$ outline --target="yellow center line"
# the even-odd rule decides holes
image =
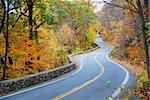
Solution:
[[[95,57],[95,60],[98,65],[99,65],[101,70],[99,74],[90,80],[89,80],[78,86],[74,88],[59,95],[53,98],[52,100],[59,100],[75,92],[88,85],[95,81],[100,77],[101,77],[104,72],[104,67],[96,58],[100,53],[98,53]]]

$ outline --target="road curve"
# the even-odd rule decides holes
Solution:
[[[76,70],[63,76],[59,78],[42,84],[37,86],[20,91],[16,93],[1,97],[0,96],[0,100],[52,100],[50,99],[56,100],[60,99],[69,100],[105,100],[107,96],[111,98],[109,99],[114,99],[120,92],[122,86],[124,86],[128,83],[130,74],[125,68],[115,62],[112,61],[108,56],[112,49],[112,47],[104,43],[101,39],[102,38],[97,37],[96,42],[101,48],[91,52],[84,54],[78,55],[74,57],[75,61],[80,67]]]

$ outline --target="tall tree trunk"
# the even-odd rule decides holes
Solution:
[[[27,4],[29,12],[29,17],[28,15],[29,21],[29,27],[30,35],[30,39],[33,39],[33,24],[31,23],[33,23],[32,19],[33,11],[33,4],[32,0],[26,0],[27,2]]]
[[[4,26],[5,19],[6,13],[6,8],[4,0],[1,0],[3,7],[3,15],[0,28],[0,35],[2,31],[2,30]]]
[[[149,1],[148,0],[144,0],[144,5],[147,9],[149,6]]]
[[[146,58],[146,62],[148,75],[149,80],[150,82],[150,63],[149,59],[150,61],[149,56],[149,49],[147,41],[147,37],[146,32],[144,19],[143,21],[142,24],[143,22],[142,26],[142,30],[143,34],[142,33],[143,37],[143,41],[145,49]]]
[[[144,0],[145,11],[146,10],[146,15],[145,15],[145,23],[149,22],[149,0]],[[147,62],[147,68],[148,68],[148,78],[149,78],[149,81],[150,81],[150,61],[149,60],[150,60],[150,57],[149,57],[149,48],[147,46],[148,50],[147,50],[147,53],[148,53],[148,58],[147,59],[148,60]],[[146,28],[144,30],[146,34],[146,30],[148,30],[148,28]],[[150,82],[149,82],[149,91],[150,91]],[[145,40],[145,42],[148,42]],[[146,37],[145,37],[146,38]],[[149,37],[148,37],[149,38]],[[149,61],[149,62],[148,61]]]
[[[146,11],[145,14],[146,14],[145,17],[146,22],[150,21],[149,20],[149,0],[144,0],[144,6]]]
[[[142,8],[140,0],[137,0],[136,4],[137,2],[137,6],[139,10],[139,14],[141,18],[142,26],[142,31],[143,41],[145,49],[146,59],[146,64],[147,66],[148,78],[150,82],[150,63],[149,59],[150,61],[149,56],[149,50],[148,46],[147,39],[146,31],[145,24],[147,21],[144,17],[144,15],[142,11]],[[144,0],[146,1],[148,0]]]
[[[148,75],[149,82],[150,80],[150,63],[149,59],[150,61],[149,54],[149,49],[148,45],[147,41],[148,43],[147,37],[145,25],[148,21],[149,22],[148,18],[149,20],[149,16],[147,16],[147,14],[144,16],[143,9],[141,5],[141,1],[139,0],[135,0],[136,4],[136,7],[132,2],[132,0],[130,3],[130,0],[126,0],[126,2],[132,5],[134,5],[132,6],[136,8],[137,5],[137,9],[136,10],[141,19],[142,29],[142,34],[143,40],[142,40],[144,44],[145,51],[146,57],[146,63]],[[148,5],[149,7],[148,1],[150,0],[144,0],[144,3],[145,7],[148,11],[147,12],[148,14],[149,12],[148,13],[149,9]],[[109,3],[105,1],[104,0],[105,3],[116,7],[123,8],[123,9],[125,8],[119,5],[116,5]],[[130,10],[132,9],[127,8]]]
[[[9,43],[9,39],[8,41],[9,37],[8,39],[9,35],[8,30],[9,32],[8,28],[9,24],[9,0],[7,0],[7,8],[6,21],[6,27],[5,40],[5,54],[4,58],[5,60],[3,70],[3,80],[5,80],[6,76],[7,62],[8,51]]]

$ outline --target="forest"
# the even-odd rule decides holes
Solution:
[[[147,46],[146,48],[149,49],[150,45],[150,25],[147,17],[148,13],[148,8],[147,10],[146,5],[148,5],[147,0],[144,1],[136,0],[140,2],[142,6],[139,8],[136,2],[133,0],[130,1],[126,0],[123,2],[119,0],[115,0],[114,3],[110,3],[106,2],[108,4],[107,5],[103,11],[103,13],[98,13],[97,16],[99,16],[98,19],[100,23],[101,28],[100,29],[101,35],[106,42],[116,47],[114,49],[112,52],[112,56],[115,60],[123,65],[124,65],[129,69],[136,75],[137,79],[136,78],[137,84],[133,90],[134,91],[128,91],[128,95],[132,96],[136,96],[140,97],[141,100],[148,100],[149,90],[149,72],[150,67],[149,63],[149,59],[147,59],[148,54],[150,57],[150,53],[146,53],[145,48],[144,41],[145,39],[146,40]],[[138,12],[141,8],[142,14],[143,12],[144,24],[145,24],[144,29],[146,35],[144,39],[142,34],[144,33],[141,26],[142,26],[141,15],[141,13],[139,16]],[[129,97],[126,94],[125,97]],[[147,52],[149,51],[148,49]]]
[[[69,63],[68,59],[68,55],[87,50],[93,48],[93,42],[95,41],[97,33],[99,33],[102,39],[109,44],[115,46],[111,53],[112,59],[119,63],[123,65],[129,70],[136,76],[136,83],[134,87],[130,91],[126,90],[122,98],[126,98],[130,96],[138,96],[142,100],[148,100],[148,95],[150,95],[149,85],[150,77],[150,62],[149,58],[150,54],[150,26],[149,17],[148,0],[113,0],[113,4],[104,0],[103,1],[106,5],[102,11],[96,13],[93,11],[94,9],[90,0],[75,0],[71,1],[67,0],[0,0],[0,64],[0,80],[2,81],[21,77],[41,72],[48,70],[54,69]]]
[[[68,63],[68,54],[74,53],[78,51],[82,51],[87,49],[92,48],[93,41],[95,40],[95,31],[98,27],[98,23],[96,19],[96,15],[93,12],[90,4],[84,1],[77,2],[73,2],[58,0],[32,0],[34,1],[28,0],[23,1],[17,0],[9,0],[6,5],[5,0],[1,0],[0,7],[0,19],[1,17],[0,32],[0,72],[1,80],[15,78],[23,76],[40,72],[45,70],[49,70],[63,65]]]

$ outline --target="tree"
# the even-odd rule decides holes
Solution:
[[[0,31],[3,34],[0,34],[0,66],[2,66],[0,69],[0,73],[3,79],[9,79],[19,77],[30,74],[32,74],[57,67],[61,66],[67,63],[67,59],[68,59],[67,55],[71,53],[91,48],[92,44],[95,39],[95,26],[91,25],[96,23],[95,15],[92,10],[85,1],[74,1],[72,2],[64,0],[21,0],[23,1],[17,0],[9,0],[6,3],[5,0],[1,0],[2,2],[0,8],[0,14],[1,18]],[[6,6],[9,4],[11,6]]]
[[[80,44],[83,49],[87,49],[91,46],[86,44],[88,43],[86,42],[92,43],[90,42],[89,42],[91,38],[89,38],[90,36],[94,38],[94,39],[96,38],[91,35],[90,35],[87,37],[88,32],[87,31],[88,28],[91,27],[92,24],[96,24],[96,16],[93,12],[93,10],[90,6],[88,2],[82,1],[82,0],[80,1],[76,0],[78,1],[71,2],[67,1],[57,2],[51,2],[55,4],[53,8],[53,11],[55,11],[57,15],[58,21],[65,22],[67,23],[70,28],[74,31],[73,34],[77,37]],[[93,27],[95,27],[94,25]]]
[[[108,3],[107,1],[102,1],[105,3],[112,6],[124,9],[126,9],[130,10],[131,13],[135,13],[139,15],[141,22],[141,28],[142,32],[141,34],[143,38],[143,43],[145,48],[146,60],[147,69],[149,81],[150,81],[150,62],[149,53],[148,40],[147,40],[149,36],[147,36],[146,32],[147,30],[145,26],[147,22],[148,23],[149,22],[148,17],[148,8],[149,10],[148,5],[148,0],[144,0],[144,7],[142,6],[142,2],[139,0],[133,1],[135,0],[126,0],[124,1],[128,4],[126,5],[120,5],[112,3]],[[145,8],[146,10],[146,14],[144,14],[145,9],[144,11]]]
[[[30,39],[34,38],[33,37],[33,24],[31,23],[33,23],[32,19],[33,13],[33,4],[32,0],[26,0],[29,12],[28,17],[29,21],[29,25]]]
[[[7,59],[8,59],[8,47],[9,47],[9,38],[8,37],[9,37],[9,30],[8,30],[8,27],[9,27],[9,5],[10,5],[9,0],[7,0],[6,4],[7,3],[7,7],[6,7],[7,9],[4,10],[8,10],[6,11],[6,31],[5,31],[4,37],[5,37],[5,55],[4,55],[3,77],[2,78],[4,81],[6,76],[6,69],[7,69]],[[3,2],[3,1],[2,1]],[[4,5],[5,5],[5,4]],[[4,6],[5,7],[5,6]],[[3,23],[2,24],[3,24]]]
[[[6,6],[4,0],[1,0],[3,9],[3,14],[1,23],[0,30],[0,35],[4,26],[5,19],[6,15]]]

